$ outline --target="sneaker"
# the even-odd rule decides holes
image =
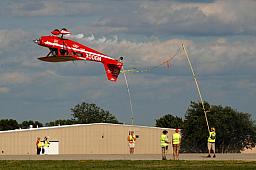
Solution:
[[[210,154],[206,157],[210,158],[212,156]]]
[[[213,157],[214,158],[217,156],[214,154]]]

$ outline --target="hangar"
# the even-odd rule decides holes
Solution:
[[[0,149],[1,155],[36,155],[36,141],[37,137],[44,138],[45,136],[49,138],[50,144],[47,154],[129,154],[129,151],[127,138],[129,131],[134,131],[137,138],[135,150],[135,154],[161,154],[160,141],[160,136],[163,130],[168,130],[168,134],[169,138],[173,134],[175,129],[169,129],[163,128],[142,126],[118,124],[98,123],[94,123],[92,124],[80,124],[48,127],[24,129],[11,130],[7,131],[0,131]]]

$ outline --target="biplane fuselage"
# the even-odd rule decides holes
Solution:
[[[86,46],[71,40],[64,38],[63,39],[63,34],[61,37],[53,35],[49,36],[43,36],[38,40],[35,41],[38,45],[49,48],[50,52],[46,55],[48,56],[37,58],[43,61],[50,62],[61,62],[79,60],[83,60],[99,62],[103,63],[105,68],[108,79],[112,81],[116,81],[121,69],[122,69],[123,63],[116,59],[111,58],[106,55]]]

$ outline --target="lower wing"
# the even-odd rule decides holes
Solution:
[[[121,62],[118,62],[114,64],[106,63],[108,62],[103,62],[106,73],[108,80],[112,81],[116,81],[119,75],[123,65]],[[46,57],[41,57],[37,59],[48,62],[62,62],[78,60],[82,60],[82,59],[72,56],[44,56]]]
[[[37,59],[48,62],[64,62],[69,61],[78,60],[80,59],[75,58],[72,56],[48,56],[44,57],[41,57]]]

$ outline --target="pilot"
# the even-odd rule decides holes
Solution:
[[[56,48],[52,48],[51,51],[54,56],[58,55],[58,50]]]
[[[60,49],[60,53],[61,55],[65,55],[67,52],[68,51],[64,49]]]

